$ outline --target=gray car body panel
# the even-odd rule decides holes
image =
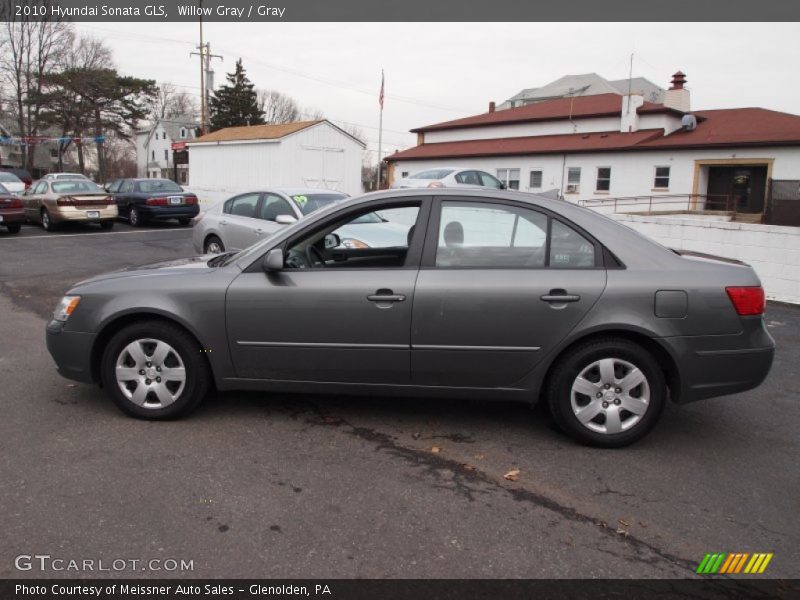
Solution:
[[[80,306],[65,324],[50,322],[47,342],[62,375],[83,381],[96,381],[98,349],[117,323],[142,313],[174,319],[194,335],[209,360],[218,389],[229,389],[508,398],[535,401],[550,366],[567,347],[591,335],[625,335],[648,341],[659,358],[677,366],[670,380],[673,399],[682,402],[753,388],[767,376],[775,347],[760,317],[739,317],[726,294],[725,286],[760,286],[756,273],[747,265],[711,257],[680,255],[596,212],[561,201],[511,191],[460,190],[394,190],[357,197],[316,212],[235,256],[227,266],[209,267],[207,257],[173,261],[104,275],[77,284],[69,293],[83,296]],[[585,231],[623,264],[583,269],[438,269],[424,264],[392,269],[329,269],[264,273],[261,266],[264,256],[300,232],[317,227],[347,211],[359,211],[396,198],[435,206],[438,199],[495,201],[545,210]],[[408,299],[386,310],[366,301],[365,296],[387,286]],[[561,308],[538,299],[553,288],[581,295],[580,301]]]

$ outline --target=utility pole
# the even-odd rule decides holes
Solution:
[[[200,11],[199,20],[199,45],[196,49],[200,52],[191,52],[190,56],[198,55],[200,58],[200,71],[201,111],[200,134],[203,135],[208,132],[209,126],[209,93],[213,86],[213,72],[210,67],[210,61],[212,57],[222,59],[224,58],[220,55],[212,55],[210,52],[210,43],[204,43],[202,11]],[[198,0],[198,5],[202,10],[202,4],[203,0]]]

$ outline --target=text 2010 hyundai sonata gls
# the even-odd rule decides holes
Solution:
[[[83,382],[100,382],[123,411],[138,418],[163,419],[185,414],[199,403],[210,388],[252,390],[478,397],[534,401],[545,399],[562,429],[581,441],[602,446],[622,446],[644,436],[656,422],[668,397],[679,403],[743,391],[761,384],[771,367],[775,346],[763,323],[764,294],[754,270],[736,261],[671,251],[608,218],[568,203],[516,192],[471,190],[395,190],[356,198],[322,210],[239,253],[179,260],[112,273],[79,283],[67,293],[47,327],[47,345],[62,375]],[[407,236],[386,246],[342,247],[337,231],[371,211],[407,228]]]

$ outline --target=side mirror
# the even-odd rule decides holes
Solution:
[[[324,239],[324,243],[325,249],[332,249],[337,247],[341,245],[341,240],[338,234],[334,233],[331,233],[326,235]]]
[[[282,225],[289,225],[294,223],[298,220],[294,216],[284,214],[276,216],[275,223]]]
[[[274,248],[267,253],[262,265],[265,272],[273,272],[282,270],[284,266],[284,256],[282,248]]]

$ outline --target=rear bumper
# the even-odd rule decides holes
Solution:
[[[53,222],[89,222],[94,223],[106,220],[111,220],[116,219],[118,212],[116,205],[101,205],[96,207],[91,206],[79,207],[60,207],[56,210],[52,210],[50,215]],[[98,212],[98,217],[88,217],[89,212]]]
[[[762,383],[769,373],[773,362],[775,346],[760,317],[755,317],[746,322],[742,334],[731,335],[662,338],[671,348],[678,359],[680,376],[680,392],[673,395],[675,401],[681,404],[714,397],[742,392],[756,387]]]
[[[48,323],[46,330],[46,342],[48,350],[56,364],[58,373],[66,378],[85,383],[93,383],[95,380],[92,373],[91,364],[91,354],[96,334],[64,331],[64,322],[53,320]]]
[[[157,220],[162,219],[185,218],[194,218],[199,212],[199,205],[165,206],[152,206],[142,205],[137,207],[142,215],[149,219]]]
[[[0,210],[0,225],[13,224],[20,224],[25,222],[25,213],[23,208],[15,209],[10,208],[6,209]]]

